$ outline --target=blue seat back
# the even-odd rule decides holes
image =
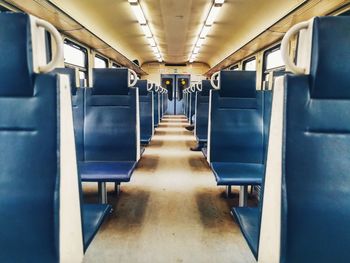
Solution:
[[[243,71],[222,71],[220,77],[220,90],[211,90],[211,108],[210,157],[210,162],[230,162],[247,163],[264,164],[266,153],[267,137],[270,118],[271,104],[271,91],[256,91],[255,82],[255,72]]]
[[[139,95],[140,111],[140,133],[141,141],[146,141],[150,140],[153,134],[153,92],[150,92],[147,90],[148,86],[148,81],[146,80],[138,80],[135,86],[139,88]]]
[[[313,26],[313,32],[310,75],[306,76],[287,75],[285,81],[285,93],[284,148],[283,155],[284,165],[282,171],[282,215],[281,262],[349,262],[350,226],[350,172],[350,142],[349,138],[350,128],[350,64],[350,17],[324,17],[315,19]]]
[[[59,128],[58,113],[58,79],[56,75],[44,74],[34,74],[32,57],[30,20],[28,15],[19,13],[1,13],[0,18],[0,74],[1,78],[0,95],[0,149],[0,234],[0,262],[59,262],[59,169],[58,165],[59,155],[57,148],[59,144],[57,133]]]
[[[158,92],[154,92],[153,94],[154,100],[154,125],[155,127],[158,126],[160,117],[160,101],[159,94]]]
[[[202,80],[202,91],[196,93],[196,119],[195,123],[196,127],[196,132],[197,140],[201,142],[205,142],[207,141],[208,131],[208,126],[209,104],[209,97],[210,91],[212,87],[209,80]]]
[[[126,90],[128,79],[128,69],[121,69],[94,69],[93,72],[94,79],[93,88],[85,89],[85,110],[84,133],[84,143],[85,161],[137,161],[137,108],[136,106],[138,93],[138,89],[136,88]]]
[[[72,101],[73,119],[75,138],[76,147],[77,161],[83,161],[84,159],[84,103],[84,88],[80,88],[76,87],[76,79],[75,70],[70,68],[57,68],[53,71],[56,73],[68,75],[70,80],[71,86]]]

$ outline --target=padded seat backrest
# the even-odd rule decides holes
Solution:
[[[196,133],[197,139],[207,141],[208,127],[209,104],[209,97],[210,91],[212,87],[209,80],[202,80],[202,91],[196,93],[196,119],[195,123],[196,127],[195,131]]]
[[[148,86],[148,81],[146,80],[137,80],[136,85],[134,86],[138,87],[139,91],[139,96],[142,97],[140,96],[145,96],[149,95],[149,91],[147,90]]]
[[[255,72],[241,71],[222,71],[220,77],[220,90],[211,90],[210,141],[210,162],[229,162],[250,163],[263,164],[265,159],[266,137],[268,133],[271,105],[271,91],[256,91],[255,82]]]
[[[0,77],[2,81],[0,87],[0,162],[0,244],[1,248],[0,257],[0,262],[57,262],[67,260],[82,261],[82,240],[77,173],[74,152],[74,141],[69,94],[68,86],[60,87],[65,79],[52,74],[33,74],[33,61],[31,27],[35,26],[33,17],[22,13],[0,13]],[[61,211],[67,209],[66,196],[72,206],[69,224]],[[72,188],[67,185],[66,168],[65,163],[70,166],[70,181]],[[66,229],[69,229],[70,240],[65,239]],[[66,195],[60,190],[67,189]],[[71,248],[66,251],[65,245]],[[61,114],[68,113],[67,117]],[[70,124],[71,131],[66,123]],[[67,154],[64,150],[71,151]],[[67,224],[73,227],[67,228]]]
[[[124,74],[128,69],[93,69],[94,79],[94,83],[93,88],[85,89],[85,98],[86,102],[84,129],[84,139],[85,161],[136,161],[137,157],[138,141],[137,136],[138,130],[137,113],[138,105],[137,107],[138,88],[128,88],[130,91],[125,91],[124,87],[128,82],[128,74]]]
[[[348,62],[350,58],[350,17],[323,17],[314,19],[313,28],[310,75],[298,76],[289,74],[285,78],[285,93],[283,157],[284,163],[282,171],[282,213],[281,262],[349,262],[348,250],[350,242],[350,203],[350,110],[350,66]]]
[[[76,74],[74,69],[68,68],[57,68],[53,71],[56,73],[68,75],[70,80],[71,86],[72,101],[73,117],[74,130],[75,134],[76,152],[78,161],[84,161],[84,128],[83,130],[84,124],[84,88],[78,88],[76,85]]]

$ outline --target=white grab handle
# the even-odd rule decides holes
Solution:
[[[155,91],[158,92],[159,90],[159,86],[157,84],[155,87]]]
[[[196,86],[198,91],[202,91],[202,85],[198,83],[196,85],[198,86]]]
[[[219,85],[220,71],[218,71],[214,73],[211,77],[210,82],[213,88],[215,89],[219,89]],[[218,76],[217,81],[218,79],[218,85],[215,85],[214,81],[216,76]]]
[[[154,83],[150,82],[151,83],[148,83],[147,87],[147,91],[152,91]]]
[[[134,76],[134,78],[135,79],[131,80],[131,76],[129,74],[129,87],[132,87],[136,85],[138,78],[136,72],[131,69],[128,69],[130,74]]]
[[[38,28],[41,27],[43,28],[50,33],[54,40],[56,44],[56,53],[54,54],[53,55],[52,59],[48,64],[39,66],[38,68],[40,73],[47,73],[60,66],[61,59],[63,58],[63,42],[62,38],[60,34],[54,26],[48,22],[38,18],[34,17],[35,24]]]
[[[191,87],[191,91],[194,92],[196,91],[196,84],[193,84]]]
[[[299,67],[294,63],[289,55],[288,48],[289,43],[292,36],[296,34],[300,31],[304,29],[308,29],[312,24],[313,19],[308,21],[302,22],[295,25],[288,30],[284,36],[281,43],[281,52],[282,58],[285,63],[286,66],[292,73],[297,74],[305,74],[306,69],[301,67]]]

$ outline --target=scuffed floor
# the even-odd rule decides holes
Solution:
[[[108,185],[109,192],[108,199],[114,208],[114,212],[106,221],[87,251],[84,262],[112,262],[129,263],[148,262],[152,263],[165,262],[169,263],[176,262],[218,262],[223,263],[256,262],[238,228],[229,212],[231,207],[239,202],[237,196],[231,199],[224,199],[224,189],[216,186],[215,179],[204,158],[200,152],[190,152],[189,147],[195,145],[195,137],[183,128],[187,125],[184,116],[165,116],[150,144],[147,148],[129,184],[122,184],[120,197],[116,198],[113,189],[113,184]],[[84,185],[85,199],[89,202],[97,202],[97,186],[93,184]]]

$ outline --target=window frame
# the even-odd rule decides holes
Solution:
[[[103,68],[109,68],[109,59],[97,53],[95,53],[94,58],[94,64],[93,68],[96,69],[96,67],[95,63],[96,59],[102,60],[105,64],[105,67]]]
[[[245,71],[257,71],[257,56],[255,55],[247,59],[242,62],[242,70]],[[254,61],[255,59],[256,67],[255,65],[255,70],[246,70],[246,66],[249,62]]]

